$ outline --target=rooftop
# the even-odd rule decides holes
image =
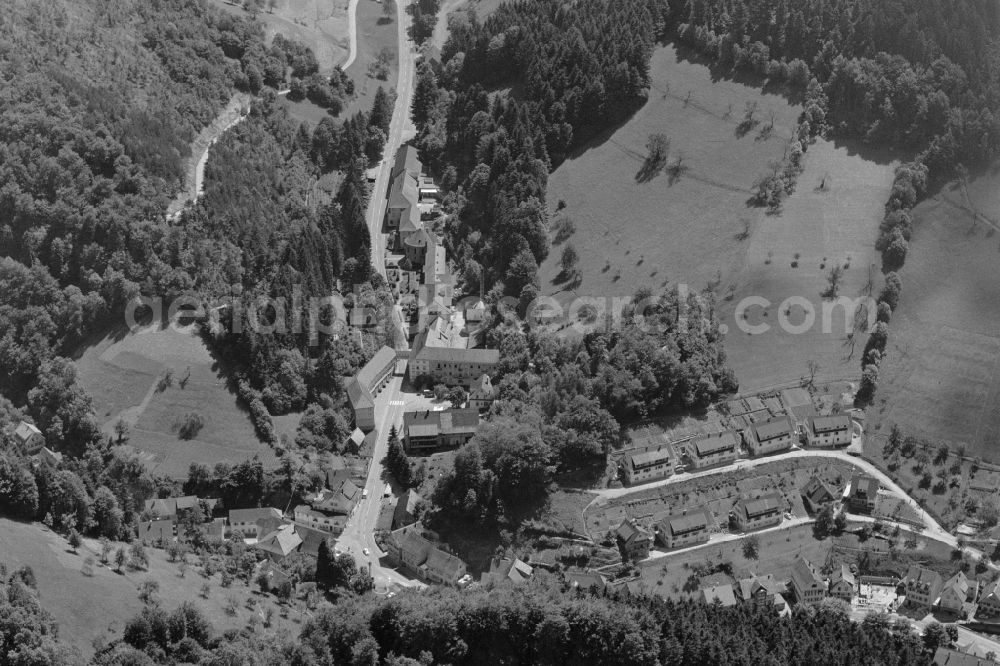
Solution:
[[[851,428],[851,421],[849,416],[845,414],[815,417],[812,422],[812,426],[814,433],[820,433],[835,432]]]
[[[791,578],[798,588],[803,589],[813,589],[823,585],[823,580],[817,568],[811,563],[803,557],[799,555],[794,562],[791,569]]]
[[[670,533],[675,535],[684,534],[694,531],[707,528],[708,524],[708,520],[704,510],[699,509],[686,514],[678,515],[671,515],[659,522],[668,528]]]
[[[415,358],[420,360],[436,362],[495,364],[499,363],[500,353],[498,349],[467,349],[448,347],[423,346],[417,353]]]
[[[630,461],[633,469],[638,469],[658,464],[669,462],[669,449],[665,447],[663,448],[629,455],[628,458]]]
[[[782,417],[774,418],[762,423],[756,424],[752,427],[759,442],[764,442],[791,434],[795,431],[790,420],[786,415]]]
[[[746,516],[752,518],[773,513],[779,513],[785,510],[785,503],[783,497],[777,493],[771,493],[756,499],[744,499],[739,502],[737,506],[744,512]]]
[[[725,431],[717,434],[704,436],[695,440],[694,445],[696,452],[699,457],[703,457],[729,450],[735,449],[738,444],[737,434],[733,431]]]
[[[411,437],[432,436],[439,434],[453,434],[474,431],[478,428],[480,416],[478,410],[474,408],[466,408],[464,409],[449,409],[437,411],[413,411],[404,413],[404,429]]]
[[[735,606],[736,602],[735,593],[731,584],[725,584],[704,588],[702,591],[704,603],[712,604],[717,600],[725,607]]]

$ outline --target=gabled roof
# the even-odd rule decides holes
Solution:
[[[863,497],[867,499],[874,499],[877,495],[880,486],[878,481],[874,478],[869,476],[856,473],[853,477],[851,484],[850,497]]]
[[[396,360],[396,354],[395,350],[387,346],[383,346],[379,350],[357,373],[356,378],[366,389],[370,390],[387,366],[394,364]]]
[[[903,581],[904,586],[908,588],[913,587],[930,592],[940,591],[942,584],[942,578],[937,572],[914,565],[908,569]]]
[[[230,524],[241,523],[250,523],[254,522],[278,519],[279,520],[283,519],[283,514],[279,509],[271,507],[262,507],[258,508],[238,509],[229,510],[229,518]]]
[[[589,590],[595,587],[600,593],[604,592],[607,583],[605,577],[599,573],[588,571],[564,571],[564,580],[572,587],[576,589]]]
[[[500,353],[498,349],[469,349],[446,347],[423,346],[416,354],[416,359],[431,362],[474,363],[496,365],[499,361]]]
[[[823,580],[817,568],[803,557],[798,555],[791,568],[791,577],[797,587],[801,589],[815,589],[823,586]]]
[[[768,596],[781,595],[787,591],[787,586],[783,583],[778,581],[771,573],[763,576],[755,575],[745,579],[741,579],[738,583],[742,598],[747,601],[762,588]]]
[[[840,568],[833,571],[830,577],[830,582],[831,586],[836,583],[842,581],[847,583],[854,587],[856,586],[856,579],[853,573],[846,564],[842,564]]]
[[[699,457],[703,457],[731,449],[735,449],[738,445],[738,439],[735,431],[726,431],[713,435],[708,435],[700,437],[693,442],[696,453]]]
[[[942,589],[942,594],[946,591],[952,591],[959,599],[963,601],[967,599],[970,586],[968,579],[961,570],[945,582]]]
[[[665,531],[667,530],[673,535],[685,534],[697,530],[706,529],[708,525],[708,519],[704,509],[699,509],[688,513],[668,516],[659,522]]]
[[[736,600],[733,588],[731,584],[724,584],[715,586],[702,589],[703,599],[705,603],[712,604],[717,600],[725,607],[736,606]]]
[[[355,377],[351,377],[346,384],[345,388],[350,402],[353,409],[370,408],[374,407],[374,399],[367,387],[363,386],[361,382]]]
[[[818,505],[827,502],[836,501],[837,496],[833,489],[818,477],[814,475],[802,489],[801,494],[808,499],[814,505]]]
[[[995,662],[984,658],[980,658],[971,654],[943,647],[939,647],[935,653],[933,661],[933,666],[995,666]]]
[[[419,200],[419,192],[417,182],[413,177],[408,174],[399,174],[392,180],[388,197],[388,207],[391,209],[405,209],[409,207],[416,207]]]
[[[785,502],[782,496],[778,493],[770,493],[756,499],[742,498],[737,504],[737,510],[741,512],[748,518],[753,518],[774,513],[779,513],[785,510]]]
[[[305,526],[296,524],[294,527],[296,533],[302,541],[299,552],[315,557],[318,557],[319,548],[320,544],[325,540],[330,537],[329,533],[325,532]]]
[[[658,464],[669,463],[670,457],[670,453],[669,448],[664,448],[628,455],[627,458],[633,470],[639,469]]]
[[[531,578],[533,574],[533,568],[529,565],[519,559],[515,558],[507,574],[507,578],[516,584],[524,582]]]
[[[851,428],[851,421],[849,416],[845,414],[838,415],[814,417],[812,421],[812,428],[814,433],[818,434],[838,431]]]
[[[464,574],[466,567],[465,563],[460,559],[437,548],[433,548],[429,551],[427,559],[422,566],[426,571],[434,573],[439,578],[446,580],[456,580]]]
[[[475,399],[489,399],[494,397],[496,391],[488,374],[484,373],[471,387],[470,398]]]
[[[759,442],[764,442],[784,436],[792,434],[794,429],[790,420],[786,415],[782,417],[774,418],[762,423],[755,424],[752,428]]]
[[[616,528],[616,536],[627,544],[637,541],[650,541],[652,537],[646,530],[629,520],[625,520]]]
[[[296,533],[294,525],[288,524],[282,526],[265,536],[257,542],[256,547],[261,550],[284,557],[290,554],[302,544],[302,538]]]
[[[174,522],[171,520],[152,520],[150,521],[140,521],[137,525],[137,536],[140,541],[152,542],[157,540],[168,541],[173,539]]]
[[[419,177],[422,170],[422,164],[419,159],[416,147],[410,144],[403,144],[397,151],[393,165],[390,174],[390,179],[395,179],[397,175],[404,172],[415,178]]]
[[[464,408],[462,409],[449,409],[437,411],[424,410],[422,411],[404,412],[404,430],[409,436],[414,437],[456,434],[474,433],[478,427],[480,419],[479,411],[474,408]]]
[[[409,559],[411,563],[415,562],[418,566],[424,563],[429,556],[430,552],[433,548],[432,544],[414,529],[403,528],[392,533],[391,536],[405,559]]]
[[[40,430],[35,426],[25,421],[21,421],[14,431],[15,436],[22,444],[28,441],[33,436],[42,434]]]

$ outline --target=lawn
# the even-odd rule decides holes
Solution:
[[[212,464],[221,461],[238,462],[258,454],[269,468],[277,465],[273,450],[258,439],[250,420],[217,364],[200,338],[190,330],[146,328],[122,336],[110,334],[82,351],[76,360],[81,383],[93,398],[95,411],[105,432],[112,433],[120,417],[130,425],[129,443],[142,451],[153,472],[176,478],[184,478],[191,461]],[[185,416],[192,413],[202,416],[205,425],[192,440],[181,440],[177,428]],[[169,368],[173,373],[173,383],[162,390],[158,384]]]
[[[873,249],[893,175],[893,164],[886,155],[877,160],[863,158],[847,147],[820,140],[808,150],[796,190],[786,201],[780,214],[764,216],[753,232],[737,274],[725,282],[721,315],[729,330],[724,348],[744,392],[794,384],[808,375],[808,363],[815,360],[821,366],[817,377],[826,380],[857,379],[860,375],[860,356],[866,337],[863,331],[849,339],[845,328],[847,307],[834,308],[825,329],[823,312],[829,272],[838,264],[843,271],[839,295],[853,299],[870,294],[872,283],[876,296],[881,286],[880,261]],[[747,325],[769,324],[770,331],[752,335],[740,330],[736,315],[737,305],[747,297],[763,297],[773,304],[767,308],[755,307],[748,310]],[[778,315],[785,315],[793,326],[804,322],[804,308],[797,305],[780,312],[780,304],[790,297],[806,299],[816,313],[816,323],[804,334],[778,324]]]
[[[1000,372],[1000,284],[995,277],[1000,263],[1000,239],[993,224],[981,219],[977,224],[963,206],[966,200],[960,188],[951,186],[914,208],[914,231],[906,264],[900,272],[903,285],[902,298],[891,322],[887,357],[883,364],[873,417],[885,433],[892,423],[899,423],[907,433],[967,447],[969,454],[1000,462],[1000,450],[995,446],[1000,437]],[[994,171],[969,183],[969,196],[974,207],[994,220],[1000,213],[1000,176]]]
[[[373,0],[359,0],[356,11],[357,37],[357,55],[355,60],[346,72],[355,82],[355,97],[347,105],[342,115],[348,117],[359,111],[370,112],[377,89],[381,86],[388,92],[394,91],[398,76],[398,34],[397,19],[386,20],[383,15],[383,5]],[[369,68],[382,50],[386,50],[391,54],[387,76],[383,81],[370,76]]]
[[[275,9],[259,12],[257,20],[265,26],[266,37],[269,43],[277,33],[311,47],[316,56],[322,72],[329,73],[337,65],[345,61],[349,51],[348,0],[276,0]],[[224,0],[212,0],[212,4],[236,15],[248,16],[241,4],[234,4]],[[374,4],[369,0],[361,0],[359,8],[364,4]]]
[[[546,199],[554,206],[562,200],[577,230],[567,241],[576,247],[583,281],[574,293],[598,296],[630,295],[641,285],[657,288],[669,281],[686,283],[697,289],[739,264],[748,240],[739,240],[748,225],[755,228],[763,219],[763,210],[746,207],[751,187],[768,162],[782,157],[799,111],[780,96],[726,79],[715,81],[709,67],[691,60],[673,44],[655,49],[650,66],[652,85],[648,101],[622,126],[602,134],[571,156],[550,175]],[[648,181],[638,177],[645,158],[648,136],[654,133],[664,133],[670,141],[670,160],[683,153],[689,169],[676,180],[664,172]],[[759,140],[756,131],[739,138],[736,129],[747,102],[757,102],[759,118],[775,117],[775,133],[769,140]],[[543,289],[565,302],[574,294],[556,282],[563,242],[554,245],[540,272]]]
[[[856,379],[863,334],[855,337],[856,354],[845,341],[843,308],[834,310],[826,333],[819,315],[816,326],[804,334],[785,333],[776,327],[779,303],[792,296],[805,298],[821,316],[828,272],[837,264],[845,271],[838,295],[856,297],[868,283],[875,257],[874,241],[893,176],[894,157],[819,140],[807,150],[797,188],[776,215],[748,204],[754,181],[784,156],[801,108],[755,81],[746,83],[718,76],[710,67],[672,43],[655,50],[651,64],[652,87],[649,100],[625,124],[598,137],[551,173],[547,199],[575,224],[574,234],[552,234],[552,248],[540,271],[543,289],[565,304],[576,295],[607,297],[630,295],[641,285],[655,289],[684,285],[693,292],[712,284],[716,289],[723,323],[728,330],[726,350],[744,392],[796,384],[806,373],[810,359],[821,364],[820,379]],[[649,135],[663,132],[670,141],[668,164],[682,153],[688,168],[675,178],[666,170],[649,180],[640,175]],[[772,303],[766,310],[750,308],[748,323],[771,323],[770,332],[750,336],[737,327],[736,307],[746,297],[762,297]],[[564,244],[572,242],[579,256],[580,285],[560,281],[560,259]],[[775,131],[766,139],[757,128],[742,136],[737,127],[748,103],[757,105],[756,117],[766,123],[773,115]],[[798,306],[787,312],[792,325],[802,322],[802,310]]]
[[[152,548],[146,549],[150,562],[148,570],[116,572],[113,567],[94,565],[92,577],[81,573],[85,555],[93,555],[96,563],[99,559],[99,545],[88,539],[76,554],[69,549],[65,539],[39,524],[29,524],[0,519],[0,560],[11,570],[24,565],[31,566],[36,576],[40,602],[59,622],[60,638],[88,655],[93,653],[92,640],[100,635],[106,638],[120,636],[125,623],[140,612],[143,606],[138,597],[138,586],[147,579],[159,582],[158,599],[168,611],[187,601],[192,601],[204,611],[218,635],[228,629],[242,629],[252,617],[260,618],[257,611],[248,609],[245,602],[249,597],[262,606],[277,606],[276,601],[237,581],[229,589],[221,588],[219,573],[206,579],[190,565],[183,578],[179,574],[178,564],[168,562],[165,551]],[[298,611],[292,610],[287,620],[275,612],[273,628],[264,630],[285,634],[299,631],[294,627],[303,620]],[[237,598],[239,607],[234,617],[226,613],[225,607],[230,596]],[[206,582],[210,587],[208,599],[201,597],[200,590]]]

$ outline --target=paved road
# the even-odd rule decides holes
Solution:
[[[341,69],[345,71],[352,65],[357,55],[357,24],[356,20],[358,0],[350,0],[347,12],[348,16],[349,40],[349,53],[347,58],[341,65]]]
[[[376,590],[381,591],[392,585],[423,586],[420,582],[406,578],[396,571],[381,564],[380,560],[384,555],[375,542],[374,531],[381,508],[384,486],[382,461],[387,453],[389,432],[392,426],[401,427],[404,404],[400,392],[404,368],[401,362],[397,374],[376,398],[375,410],[378,433],[365,485],[366,494],[356,507],[343,533],[338,540],[338,548],[353,555],[360,567],[368,567],[375,581]],[[382,227],[391,167],[399,146],[416,132],[409,117],[415,68],[415,50],[405,31],[410,19],[406,11],[407,1],[397,0],[399,71],[396,89],[397,97],[383,158],[379,165],[375,183],[370,194],[367,220],[372,242],[372,262],[380,274],[385,275],[384,259],[385,243]],[[399,347],[406,348],[405,336]],[[352,52],[354,40],[352,31]]]

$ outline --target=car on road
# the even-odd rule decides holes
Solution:
[[[368,491],[365,487],[362,491],[362,498],[365,499],[366,499],[368,495]]]
[[[365,556],[369,556],[370,555],[370,551],[366,546],[362,551]]]

